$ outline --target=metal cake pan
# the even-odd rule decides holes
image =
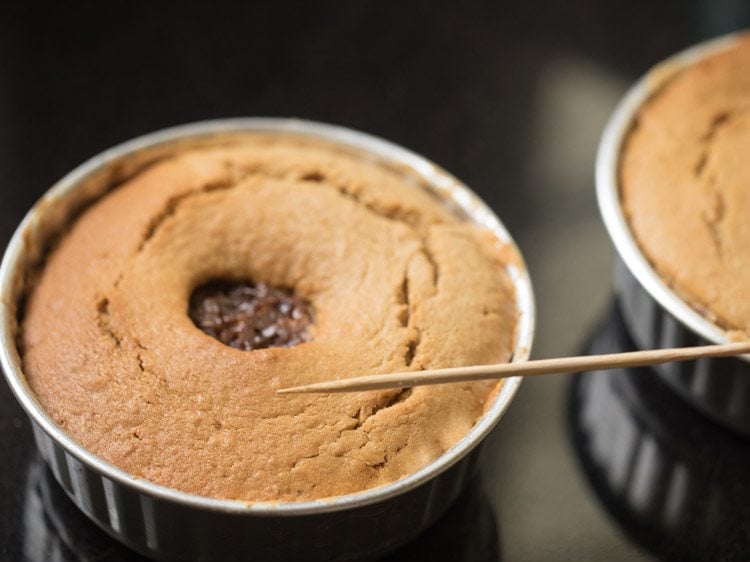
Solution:
[[[262,133],[287,134],[315,138],[374,158],[414,178],[438,196],[457,214],[492,232],[517,256],[506,265],[515,286],[517,305],[520,311],[513,361],[525,361],[529,356],[534,330],[534,298],[527,270],[511,237],[494,213],[465,185],[429,161],[401,147],[375,137],[341,127],[293,119],[239,118],[189,124],[145,135],[105,151],[76,168],[51,188],[28,213],[12,238],[0,266],[0,361],[11,389],[31,420],[37,447],[63,489],[86,515],[112,536],[149,557],[171,560],[332,560],[373,559],[395,549],[424,530],[448,507],[472,477],[482,440],[501,418],[519,388],[521,378],[506,379],[487,411],[466,436],[434,462],[396,482],[354,494],[304,502],[268,502],[252,503],[203,497],[179,491],[138,478],[92,454],[59,428],[43,410],[25,380],[17,347],[18,321],[28,283],[28,272],[42,261],[51,241],[64,230],[76,213],[148,164],[185,148],[229,142],[238,136]]]
[[[599,146],[596,163],[596,187],[600,211],[617,253],[615,272],[615,286],[623,316],[637,345],[642,348],[677,347],[710,343],[724,343],[728,341],[725,331],[690,306],[659,276],[639,247],[631,231],[621,206],[619,184],[619,157],[639,108],[682,70],[711,55],[731,47],[738,38],[736,33],[696,45],[669,58],[653,68],[628,91],[615,110],[604,130]],[[690,362],[662,364],[656,367],[659,376],[689,402],[726,427],[750,435],[750,366],[747,355],[739,358],[708,358]]]

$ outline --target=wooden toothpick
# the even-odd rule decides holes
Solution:
[[[395,388],[404,388],[423,385],[452,383],[496,379],[518,376],[530,376],[558,374],[586,371],[638,367],[670,362],[692,360],[707,357],[731,356],[750,353],[750,342],[735,343],[642,351],[538,360],[522,362],[391,373],[385,374],[369,375],[346,379],[332,380],[277,390],[278,394],[351,392]]]

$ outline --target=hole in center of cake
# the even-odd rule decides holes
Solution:
[[[207,334],[231,347],[247,351],[272,347],[289,347],[311,340],[309,328],[313,321],[312,308],[309,302],[297,296],[289,289],[261,283],[243,282],[212,281],[195,289],[190,298],[189,315],[196,326]]]

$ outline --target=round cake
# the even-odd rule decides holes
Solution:
[[[404,173],[370,157],[303,137],[256,134],[224,145],[182,151],[137,173],[82,212],[60,239],[42,267],[26,301],[20,334],[23,368],[31,389],[56,423],[89,450],[133,475],[179,490],[205,496],[250,501],[301,501],[356,492],[397,480],[435,460],[470,430],[496,393],[497,382],[446,385],[343,394],[277,395],[276,389],[319,381],[373,373],[500,362],[511,359],[518,318],[514,289],[503,264],[503,249],[496,238],[448,212],[440,200]]]
[[[656,270],[681,297],[709,319],[724,328],[750,331],[750,180],[750,35],[743,35],[729,48],[702,60],[677,74],[640,108],[622,152],[620,166],[620,185],[623,210],[639,245]]]

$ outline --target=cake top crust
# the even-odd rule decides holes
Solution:
[[[709,319],[725,329],[750,332],[750,172],[750,36],[745,33],[729,48],[706,58],[676,74],[640,108],[620,156],[620,193],[624,212],[639,245],[658,273],[684,300]]]
[[[401,173],[367,157],[304,138],[257,135],[223,146],[188,150],[151,165],[94,203],[74,221],[46,262],[28,298],[21,330],[24,373],[43,407],[62,428],[89,450],[132,474],[169,487],[204,496],[251,501],[302,501],[356,492],[397,480],[435,460],[471,429],[499,386],[489,382],[331,395],[276,395],[278,388],[361,374],[508,361],[512,355],[518,314],[513,286],[503,266],[499,242],[473,225],[455,218],[433,195]],[[234,348],[200,329],[191,315],[191,295],[211,282],[282,288],[297,306],[311,307],[305,337],[251,350]]]

